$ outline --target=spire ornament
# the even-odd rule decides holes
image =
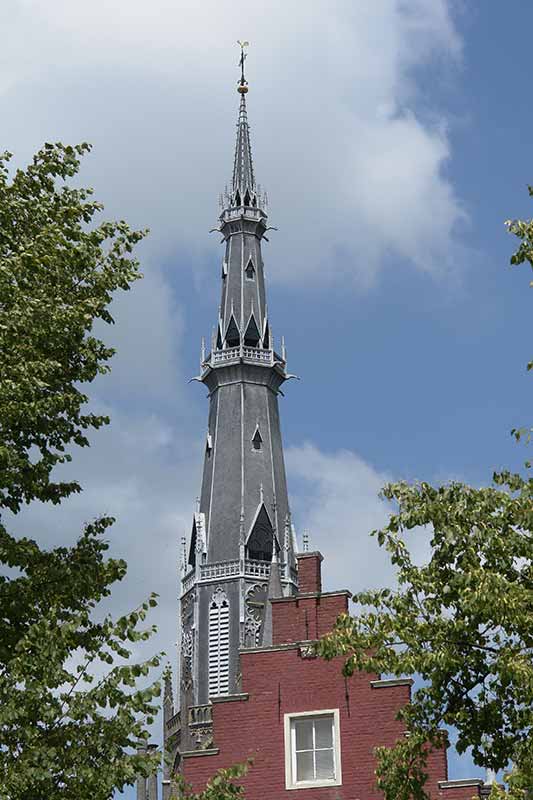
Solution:
[[[248,92],[248,83],[245,78],[245,62],[247,55],[245,48],[249,46],[249,41],[242,41],[238,40],[237,43],[241,49],[241,54],[239,62],[239,66],[241,67],[241,78],[238,85],[238,93],[244,94]]]

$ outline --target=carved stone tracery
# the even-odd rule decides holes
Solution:
[[[255,647],[261,645],[261,639],[264,610],[264,605],[266,600],[267,584],[254,584],[246,590],[245,605],[244,638],[244,647]]]

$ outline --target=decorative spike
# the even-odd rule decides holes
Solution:
[[[167,703],[169,702],[172,703],[172,675],[170,665],[167,664],[164,670],[163,676],[164,686],[164,702]]]
[[[245,520],[244,507],[245,506],[241,505],[241,509],[239,523],[239,540],[241,545],[245,545],[245,528],[244,524]]]
[[[200,367],[202,367],[206,359],[206,352],[205,339],[206,338],[202,337],[201,342],[201,352]]]
[[[186,537],[181,537],[181,573],[185,574],[187,567],[187,556],[186,541]]]
[[[260,502],[263,503],[264,501],[264,496],[263,485],[261,482],[260,487]]]
[[[291,516],[289,511],[285,516],[284,539],[284,549],[287,553],[290,549],[290,544],[291,522]]]
[[[286,353],[285,340],[284,336],[282,336],[281,345],[281,353],[283,361],[287,362],[286,361]]]

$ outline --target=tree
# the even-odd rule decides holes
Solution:
[[[520,799],[533,785],[533,481],[528,463],[524,474],[497,473],[488,487],[476,488],[456,482],[435,488],[424,482],[413,485],[402,482],[386,485],[382,495],[396,507],[385,528],[374,532],[380,546],[385,547],[397,572],[398,588],[357,593],[353,599],[365,609],[353,617],[341,616],[333,632],[321,642],[321,654],[327,658],[343,654],[346,675],[358,670],[394,675],[418,674],[424,684],[414,692],[411,704],[399,713],[408,734],[392,748],[378,748],[377,781],[387,800],[407,800],[426,797],[425,789],[428,748],[445,746],[444,726],[455,727],[459,754],[471,747],[475,763],[498,770],[512,767],[509,776],[509,795]],[[533,221],[508,221],[508,229],[522,240],[510,263],[533,265]],[[430,535],[431,555],[427,564],[417,565],[409,552],[408,535]],[[501,789],[493,789],[496,796],[506,793]],[[518,439],[522,431],[513,432]]]
[[[238,781],[247,773],[248,767],[252,762],[250,758],[246,763],[236,765],[226,769],[220,769],[216,773],[208,782],[205,789],[199,793],[194,793],[182,776],[176,776],[177,790],[178,794],[173,796],[172,800],[233,800],[233,798],[244,798],[244,790],[242,785]]]
[[[15,538],[6,528],[10,517],[32,501],[58,503],[81,488],[76,480],[58,477],[58,468],[71,461],[71,446],[88,447],[88,432],[110,421],[87,408],[88,398],[81,388],[108,369],[113,350],[94,334],[94,322],[113,323],[109,307],[116,289],[127,290],[139,276],[138,262],[129,255],[145,233],[131,230],[124,222],[95,223],[95,216],[103,207],[92,199],[90,190],[68,185],[79,169],[81,157],[91,148],[85,144],[74,147],[47,144],[34,158],[32,165],[9,176],[10,153],[0,157],[0,559],[5,571],[0,577],[0,793],[2,800],[50,800],[85,797],[107,800],[115,789],[134,782],[136,773],[149,774],[157,768],[154,756],[130,752],[146,735],[143,724],[153,717],[159,684],[136,688],[160,662],[157,655],[141,664],[130,664],[130,644],[148,639],[154,628],[142,629],[148,608],[156,603],[154,594],[135,611],[118,619],[95,619],[94,609],[126,571],[125,561],[105,558],[108,544],[104,538],[113,518],[100,518],[87,525],[76,544],[45,551],[32,537]]]

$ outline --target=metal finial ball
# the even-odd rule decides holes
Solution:
[[[239,84],[238,87],[238,92],[242,94],[246,94],[248,91],[248,87],[247,85]]]

